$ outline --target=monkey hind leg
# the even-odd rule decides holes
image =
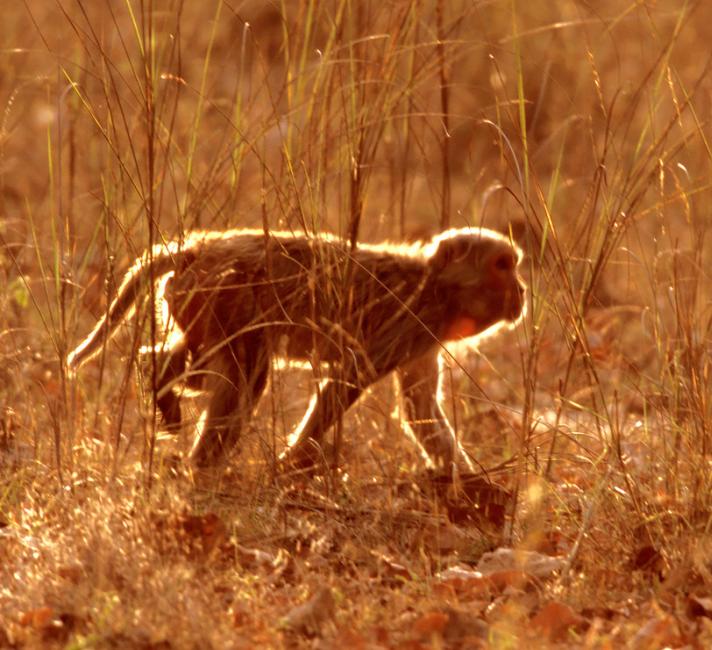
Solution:
[[[184,380],[187,364],[187,354],[185,344],[181,345],[171,350],[161,364],[156,385],[156,403],[162,414],[166,427],[170,433],[179,433],[182,422],[182,417],[179,394],[176,393],[176,384]]]
[[[191,453],[191,460],[197,468],[206,468],[220,465],[238,442],[242,429],[249,421],[256,405],[266,385],[269,367],[269,357],[262,337],[252,336],[232,343],[213,353],[212,358],[200,364],[204,371],[204,385],[210,396],[203,430],[196,442]]]
[[[180,430],[182,421],[180,397],[175,388],[185,380],[187,361],[187,352],[185,344],[181,342],[172,344],[159,344],[153,347],[149,346],[143,347],[140,352],[144,369],[150,372],[155,371],[155,393],[156,404],[162,416],[166,428],[169,433],[177,434]],[[152,368],[152,355],[155,355],[155,367]]]
[[[322,445],[325,434],[328,430],[358,398],[362,391],[355,383],[332,378],[321,384],[312,399],[309,407],[302,421],[290,438],[289,444],[279,457],[280,465],[286,469],[302,469],[312,467],[323,461],[332,459],[325,459]]]
[[[434,350],[399,367],[397,375],[400,383],[400,411],[405,429],[415,439],[427,456],[429,463],[434,469],[448,473],[457,465],[460,469],[470,472],[475,470],[468,455],[460,445],[452,428],[444,414],[439,400],[440,384],[440,370],[437,350]]]

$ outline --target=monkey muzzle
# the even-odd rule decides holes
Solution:
[[[526,290],[524,285],[519,281],[517,281],[514,290],[507,292],[504,314],[505,319],[513,323],[517,321],[522,316],[526,302]]]

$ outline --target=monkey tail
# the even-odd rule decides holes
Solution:
[[[160,246],[154,247],[154,254],[150,258],[148,252],[136,260],[134,264],[125,275],[116,295],[108,310],[85,339],[67,356],[67,368],[72,372],[76,370],[98,353],[103,344],[111,338],[120,324],[128,318],[135,305],[140,300],[152,273],[154,281],[164,275],[174,267],[180,254],[170,243],[168,247]]]

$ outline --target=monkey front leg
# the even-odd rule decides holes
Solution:
[[[440,370],[437,350],[434,350],[398,368],[398,375],[400,386],[400,409],[408,432],[412,434],[427,454],[429,460],[437,469],[450,471],[455,464],[470,472],[475,470],[466,452],[462,449],[450,424],[444,414],[440,402]]]
[[[308,409],[301,422],[291,436],[287,448],[279,457],[280,464],[284,467],[293,469],[310,467],[318,463],[323,457],[322,443],[326,432],[358,398],[362,392],[355,383],[335,378],[330,378],[321,382],[315,394],[312,398]]]
[[[182,340],[180,343],[170,348],[156,352],[157,356],[156,364],[157,368],[156,391],[156,404],[161,412],[166,426],[169,432],[175,434],[179,432],[182,422],[180,400],[179,395],[174,392],[174,386],[185,378],[187,363],[187,352],[185,344]]]
[[[191,451],[191,461],[198,468],[218,466],[237,443],[243,427],[250,419],[253,411],[266,385],[269,366],[269,357],[265,351],[265,343],[259,339],[245,337],[245,340],[241,340],[214,352],[212,357],[204,363],[198,362],[204,374],[203,381],[210,396],[210,401],[207,409],[204,428]]]

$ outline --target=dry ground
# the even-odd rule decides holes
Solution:
[[[14,0],[0,12],[0,648],[126,648],[339,647],[343,648],[706,647],[712,646],[711,429],[709,229],[712,9],[707,2],[676,0],[363,0],[214,0],[187,3],[179,0]],[[162,436],[145,383],[130,361],[131,329],[71,381],[61,361],[101,314],[128,264],[148,244],[195,228],[260,227],[325,230],[366,241],[411,240],[470,223],[509,231],[527,251],[524,271],[531,288],[528,314],[517,330],[474,350],[457,350],[446,372],[446,404],[460,436],[495,483],[479,483],[457,498],[429,475],[394,417],[392,385],[384,380],[345,417],[341,471],[289,482],[275,480],[272,460],[307,402],[308,370],[276,370],[244,447],[227,476],[196,482],[179,460],[191,438]]]

